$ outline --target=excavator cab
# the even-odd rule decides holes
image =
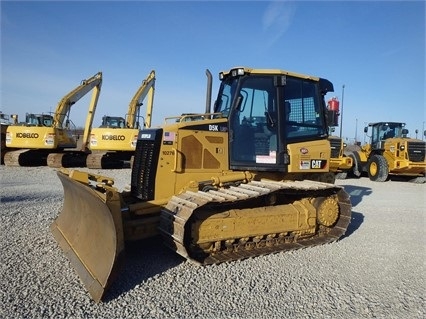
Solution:
[[[53,117],[50,115],[44,114],[40,114],[26,113],[26,125],[29,126],[41,126],[52,127],[53,123]]]
[[[0,124],[5,124],[3,125],[10,124],[10,119],[9,115],[5,114],[0,111]]]
[[[103,115],[102,121],[102,125],[99,127],[104,128],[125,128],[125,119],[122,117],[104,116]]]

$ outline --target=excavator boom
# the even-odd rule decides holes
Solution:
[[[147,105],[145,121],[143,124],[143,128],[150,128],[151,126],[152,112],[154,95],[155,91],[155,72],[153,69],[142,83],[129,104],[127,116],[127,128],[137,128],[137,117],[143,100],[148,96],[148,101]]]
[[[62,128],[66,117],[69,113],[72,106],[79,100],[83,97],[95,87],[98,86],[100,88],[102,81],[102,74],[103,73],[99,72],[88,79],[82,80],[80,85],[63,97],[57,106],[55,111],[54,116],[53,126],[57,128]]]
[[[95,79],[92,83],[93,87],[93,91],[91,99],[89,106],[88,112],[85,123],[83,136],[82,143],[81,151],[85,151],[83,152],[89,151],[89,143],[90,133],[92,128],[93,120],[95,113],[100,93],[101,89],[102,81],[102,73],[98,73],[97,76],[96,81]]]
[[[85,166],[87,156],[90,151],[88,146],[89,142],[90,133],[92,129],[92,125],[102,85],[102,73],[100,72],[88,80],[83,82],[84,87],[79,94],[76,93],[70,97],[70,101],[73,97],[73,100],[80,99],[83,93],[86,94],[91,90],[93,90],[88,112],[86,118],[82,140],[80,150],[64,152],[54,153],[49,154],[47,158],[47,165],[54,168],[63,167],[84,167]]]

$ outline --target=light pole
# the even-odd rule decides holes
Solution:
[[[343,115],[343,108],[344,96],[344,92],[345,86],[343,83],[342,90],[342,102],[340,114],[340,138],[342,138],[342,131]]]
[[[357,142],[357,131],[358,119],[356,119],[355,134],[354,144],[358,143]]]

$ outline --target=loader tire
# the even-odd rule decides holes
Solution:
[[[368,175],[371,181],[382,182],[386,181],[388,177],[389,173],[389,170],[388,165],[385,158],[381,155],[373,155],[368,162]]]
[[[418,176],[418,177],[413,178],[409,180],[409,182],[417,184],[422,184],[426,183],[426,177],[422,176]]]
[[[350,157],[352,160],[352,168],[347,171],[347,176],[345,177],[359,178],[361,175],[362,170],[361,169],[360,164],[361,166],[361,162],[358,154],[354,152],[345,152],[345,156]]]
[[[336,179],[343,180],[347,178],[348,173],[347,171],[344,171],[336,173]]]

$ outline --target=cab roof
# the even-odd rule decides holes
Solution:
[[[290,71],[278,69],[261,69],[245,67],[241,66],[236,66],[238,67],[234,67],[227,71],[225,71],[219,72],[226,76],[233,72],[233,71],[241,69],[244,70],[244,73],[255,74],[271,74],[284,75],[288,75],[300,78],[308,79],[316,81],[319,81],[320,78],[315,76],[307,75]]]

